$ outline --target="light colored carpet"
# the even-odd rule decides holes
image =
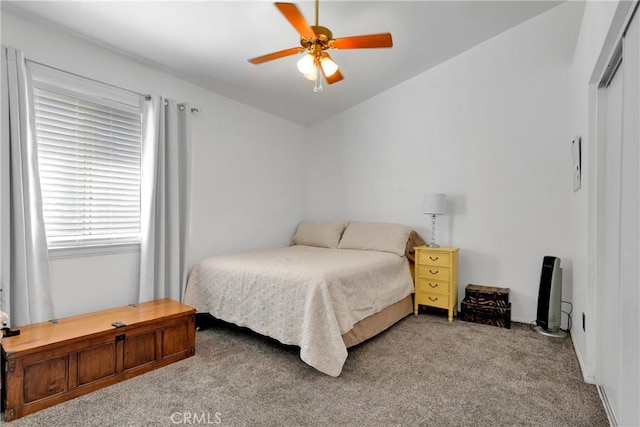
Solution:
[[[284,346],[274,341],[226,324],[218,324],[214,328],[197,332],[196,356],[14,421],[7,426],[164,426],[187,425],[262,426],[603,426],[609,425],[595,386],[583,382],[571,340],[545,337],[531,331],[528,325],[514,323],[511,330],[454,320],[450,325],[443,316],[422,313],[419,317],[409,316],[381,335],[352,349],[340,378],[331,378],[309,367],[298,358],[298,348]]]

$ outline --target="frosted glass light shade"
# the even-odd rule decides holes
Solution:
[[[315,59],[313,55],[309,53],[303,56],[297,63],[297,67],[300,72],[305,75],[311,74],[315,69]]]
[[[320,60],[320,64],[326,77],[329,77],[333,75],[338,69],[338,65],[328,57],[322,57]]]
[[[317,67],[313,67],[309,73],[302,75],[308,80],[315,81],[317,77]]]
[[[429,193],[424,195],[423,204],[423,213],[427,214],[436,215],[442,215],[446,213],[446,194],[440,193]]]

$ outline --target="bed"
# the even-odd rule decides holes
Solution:
[[[286,344],[300,346],[300,357],[305,363],[330,376],[339,376],[347,357],[347,348],[360,343],[386,329],[413,311],[412,294],[414,290],[412,276],[413,247],[425,244],[423,239],[408,227],[396,224],[350,222],[346,223],[302,223],[297,228],[291,246],[236,254],[211,256],[198,261],[191,272],[183,302],[194,307],[198,313],[208,313],[218,319],[245,327]]]

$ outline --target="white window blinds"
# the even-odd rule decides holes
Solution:
[[[49,248],[77,247],[136,242],[140,242],[140,201],[141,125],[142,120],[141,109],[103,99],[83,96],[64,90],[58,91],[42,85],[34,88],[36,128],[44,217]]]

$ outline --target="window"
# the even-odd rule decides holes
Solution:
[[[141,107],[106,98],[78,92],[36,80],[34,90],[36,132],[44,218],[49,249],[99,246],[140,242],[140,203],[142,120]]]

